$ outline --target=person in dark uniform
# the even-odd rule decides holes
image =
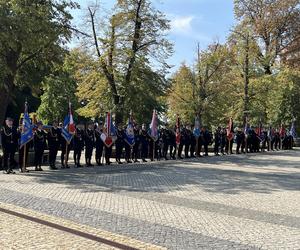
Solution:
[[[134,127],[135,143],[133,147],[132,158],[132,160],[135,162],[133,163],[137,163],[139,162],[138,159],[140,157],[139,155],[140,139],[140,130],[139,125],[135,124],[137,125]]]
[[[120,124],[118,124],[117,129],[117,133],[116,131],[117,137],[117,138],[115,142],[116,152],[116,162],[119,164],[123,164],[122,160],[121,162],[122,153],[124,145],[123,136],[124,138],[123,131],[121,128]]]
[[[190,158],[189,154],[191,143],[191,136],[192,132],[189,126],[186,126],[185,130],[186,132],[186,136],[184,144],[185,148],[184,150],[185,154],[185,158]]]
[[[227,133],[225,128],[222,128],[221,131],[221,142],[220,146],[221,150],[220,150],[222,155],[225,155],[225,150],[227,139]]]
[[[275,150],[280,150],[280,141],[281,143],[280,138],[280,134],[278,129],[276,129],[274,137],[274,146]]]
[[[180,142],[178,146],[178,150],[177,155],[178,159],[183,159],[182,155],[183,145],[185,144],[186,136],[186,130],[182,125],[179,131],[181,132],[179,132],[180,134]]]
[[[47,136],[48,138],[49,157],[49,161],[50,169],[57,169],[56,165],[56,161],[57,153],[58,152],[61,140],[61,131],[58,125],[57,121],[54,121],[52,126]]]
[[[167,142],[170,148],[170,159],[171,159],[175,160],[176,158],[176,152],[177,148],[176,139],[176,132],[175,134],[176,129],[174,127],[174,130],[170,129],[167,130]]]
[[[267,129],[263,129],[262,134],[262,152],[267,151],[265,150],[269,151],[269,142],[270,144],[269,140],[268,133]]]
[[[217,156],[219,156],[219,150],[221,142],[221,129],[222,128],[218,127],[215,132],[214,135],[214,154]]]
[[[145,124],[142,124],[141,135],[141,141],[140,139],[141,147],[141,154],[142,160],[143,162],[147,162],[146,157],[147,159],[148,153],[148,135],[147,133]]]
[[[198,138],[198,148],[196,153],[197,155],[197,157],[202,157],[201,153],[202,151],[202,147],[203,147],[205,142],[204,135],[204,127],[201,127],[200,132],[200,136]]]
[[[69,154],[70,153],[73,143],[73,137],[69,144],[63,136],[61,136],[61,163],[62,167],[61,167],[62,169],[66,168],[70,168],[69,164],[68,166]],[[68,143],[68,147],[67,144],[67,142]]]
[[[15,163],[14,157],[18,146],[18,134],[17,130],[13,125],[13,119],[9,117],[7,117],[5,122],[5,126],[1,129],[1,137],[3,153],[3,164],[6,174],[14,173],[12,174],[16,173],[12,169]]]
[[[43,126],[42,122],[38,122],[37,125],[37,129],[34,134],[34,149],[35,155],[34,160],[35,170],[38,171],[42,171],[43,169],[41,167],[43,159],[44,150],[46,147],[46,143],[47,133],[43,130]]]
[[[132,147],[132,146],[128,144],[125,140],[126,136],[126,125],[123,129],[123,138],[125,150],[125,159],[127,163],[132,163],[131,159]]]
[[[195,136],[193,132],[193,125],[191,125],[191,137],[190,152],[190,157],[193,158],[195,157],[196,143],[197,138]]]
[[[80,163],[81,154],[84,148],[84,125],[82,124],[80,124],[76,126],[76,128],[75,133],[73,139],[73,144],[74,156],[73,154],[74,159],[75,167],[82,167],[82,165]]]
[[[208,156],[208,145],[211,144],[211,136],[208,130],[204,127],[202,128],[203,134],[203,140],[204,152],[204,156]]]
[[[84,138],[85,148],[85,154],[86,166],[89,167],[93,166],[93,164],[91,162],[93,151],[93,150],[95,143],[95,139],[94,126],[92,122],[89,122],[85,134]]]
[[[102,165],[101,159],[102,159],[104,144],[101,138],[101,134],[103,133],[103,124],[101,121],[95,129],[95,144],[96,152],[95,156],[97,165],[100,166]]]
[[[236,143],[237,145],[236,150],[236,154],[246,153],[245,152],[245,136],[244,132],[242,132],[240,128],[237,129],[236,138]]]
[[[23,144],[23,146],[18,148],[20,149],[18,150],[19,154],[19,168],[21,172],[29,172],[28,168],[27,170],[28,164],[28,160],[29,150],[32,146],[32,140],[26,144],[26,146],[25,148]],[[21,124],[18,129],[18,137],[19,141],[21,140],[22,126]],[[26,154],[25,157],[24,157],[24,151],[26,151],[25,153]],[[25,158],[25,164],[23,164],[24,162],[24,158]],[[26,150],[25,149],[26,147]]]
[[[110,165],[112,162],[110,160],[112,153],[112,146],[108,147],[105,145],[105,157],[106,165]]]

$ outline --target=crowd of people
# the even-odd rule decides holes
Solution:
[[[5,126],[1,129],[1,141],[3,153],[2,164],[6,174],[15,173],[13,169],[19,165],[22,172],[28,172],[27,168],[29,164],[28,155],[32,148],[34,152],[34,166],[36,171],[42,171],[43,157],[46,149],[49,149],[48,160],[50,169],[58,169],[56,161],[59,149],[61,150],[60,165],[61,168],[71,168],[68,163],[69,159],[70,151],[73,151],[74,167],[83,167],[81,154],[84,152],[84,165],[87,167],[93,167],[92,160],[94,155],[96,164],[100,166],[104,164],[110,165],[113,156],[117,164],[144,162],[156,160],[161,160],[178,159],[208,156],[209,146],[212,145],[213,152],[215,156],[229,154],[233,154],[233,144],[236,143],[235,152],[236,154],[257,152],[284,149],[292,149],[293,143],[293,136],[287,131],[280,129],[270,129],[247,127],[247,129],[235,128],[232,136],[228,137],[228,128],[223,128],[219,127],[212,133],[206,127],[201,126],[199,130],[199,134],[194,133],[194,129],[193,125],[170,128],[167,123],[163,128],[159,129],[158,137],[155,141],[149,134],[148,127],[144,124],[141,126],[135,124],[133,128],[134,136],[134,144],[130,145],[126,140],[126,128],[120,124],[116,126],[116,134],[114,140],[114,148],[105,144],[101,136],[104,129],[103,123],[96,124],[90,121],[87,125],[81,124],[77,125],[74,134],[69,144],[62,135],[61,125],[55,121],[46,130],[42,122],[37,122],[33,138],[26,146],[20,147],[21,127],[17,128],[13,126],[13,119],[7,118],[5,122]],[[18,150],[19,160],[15,162],[15,154]]]

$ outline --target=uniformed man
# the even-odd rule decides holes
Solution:
[[[101,122],[96,126],[95,131],[95,146],[96,150],[95,157],[97,165],[100,166],[102,165],[101,159],[103,154],[104,144],[101,138],[101,134],[103,133],[103,123]]]
[[[7,117],[5,122],[5,126],[1,129],[1,137],[3,153],[3,163],[4,169],[6,174],[14,173],[12,174],[16,173],[12,169],[15,163],[14,157],[18,146],[18,135],[17,130],[13,125],[13,119],[9,117]]]
[[[146,125],[144,124],[142,124],[141,135],[141,142],[140,140],[141,146],[141,154],[142,160],[143,162],[147,162],[146,157],[147,159],[148,153],[148,146],[149,142],[148,139],[149,137],[146,129]]]
[[[82,167],[82,165],[80,163],[81,154],[84,148],[84,126],[83,124],[79,124],[75,126],[77,127],[76,128],[75,133],[73,139],[73,144],[74,156],[73,154],[74,159],[75,167]]]
[[[181,126],[179,131],[180,135],[180,142],[178,146],[177,157],[179,159],[183,159],[182,154],[183,146],[185,143],[186,135],[186,131],[184,127],[182,126]]]
[[[125,150],[125,159],[127,163],[132,163],[131,159],[132,147],[132,146],[128,144],[125,140],[126,136],[126,125],[123,129],[123,138]]]
[[[50,130],[47,135],[48,139],[49,157],[49,161],[50,169],[57,169],[56,164],[56,159],[60,144],[61,140],[61,131],[59,127],[58,126],[58,122],[56,121],[54,121]]]
[[[62,169],[66,168],[70,168],[69,164],[68,166],[69,154],[70,153],[73,143],[73,137],[70,143],[66,141],[64,137],[62,135],[61,138],[61,166]]]
[[[31,146],[32,148],[32,140],[26,144],[26,147],[24,147],[24,144],[21,148],[20,146],[18,151],[19,153],[19,168],[21,172],[29,172],[28,168],[27,170],[28,164],[28,160],[29,150]],[[22,124],[18,129],[18,138],[20,142],[22,129]],[[24,165],[24,160],[25,158],[25,163]],[[25,157],[24,158],[24,153],[25,153]]]
[[[193,132],[194,128],[194,126],[192,123],[191,128],[191,138],[190,153],[190,157],[194,158],[195,156],[195,152],[197,141],[195,140],[197,140]]]
[[[119,164],[123,164],[123,162],[121,160],[122,155],[123,151],[124,143],[123,139],[124,135],[123,136],[123,131],[120,124],[118,124],[116,133],[117,137],[116,142],[115,140],[116,154],[116,162]]]
[[[185,158],[190,158],[189,154],[191,143],[191,138],[192,132],[190,126],[186,126],[186,136],[184,144],[185,148],[184,150],[185,154]]]
[[[93,166],[93,164],[91,162],[93,150],[95,143],[95,139],[94,126],[92,122],[89,122],[85,134],[85,152],[86,166],[89,167]]]
[[[215,156],[219,156],[219,150],[221,142],[221,129],[222,128],[218,127],[215,132],[214,135],[214,152]]]
[[[140,128],[138,124],[136,124],[134,128],[134,132],[135,142],[134,146],[133,146],[132,159],[134,162],[134,163],[138,163],[139,162],[138,159],[140,157],[139,153],[140,139]]]
[[[222,128],[221,131],[221,141],[220,146],[221,150],[220,150],[222,155],[225,155],[226,151],[225,153],[225,149],[227,140],[227,135],[226,128]]]
[[[237,130],[236,137],[236,141],[237,145],[236,150],[236,154],[246,153],[245,152],[245,138],[246,140],[244,132],[239,128]]]
[[[176,152],[177,148],[176,139],[176,135],[175,130],[176,132],[176,128],[175,126],[174,130],[170,129],[167,129],[167,140],[170,147],[170,159],[171,159],[175,160],[176,158]]]
[[[37,128],[34,134],[34,146],[35,158],[34,156],[35,171],[41,171],[43,170],[41,167],[43,158],[44,150],[46,146],[46,141],[47,135],[45,131],[43,129],[43,124],[42,122],[38,122],[37,124]]]
[[[208,146],[211,142],[211,136],[209,132],[206,128],[207,127],[202,127],[203,137],[204,154],[204,156],[208,156]]]
[[[268,132],[266,128],[264,128],[262,132],[262,151],[266,151],[265,150],[269,151],[270,146],[269,145],[270,143],[268,135]]]

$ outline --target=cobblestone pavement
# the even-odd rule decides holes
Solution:
[[[60,224],[99,236],[138,249],[153,249],[160,247],[171,249],[300,249],[300,149],[290,151],[284,151],[246,155],[236,155],[220,157],[211,157],[178,161],[165,161],[131,165],[70,169],[51,171],[45,168],[43,172],[32,172],[25,174],[8,175],[0,174],[0,207],[19,211],[25,214],[33,214],[47,221],[56,221]],[[22,249],[18,241],[26,242],[27,249],[98,249],[110,249],[112,246],[94,241],[4,213],[0,212],[0,249]],[[32,233],[25,234],[19,231]]]

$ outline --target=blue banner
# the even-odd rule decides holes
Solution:
[[[24,117],[23,120],[22,129],[20,143],[20,148],[25,145],[30,141],[32,140],[34,135],[33,134],[33,127],[31,123],[30,117],[29,116],[27,107],[27,103],[26,102],[25,107]]]
[[[135,141],[134,129],[133,125],[132,120],[130,117],[128,123],[126,130],[125,131],[125,137],[124,139],[128,145],[133,146],[135,143]]]

